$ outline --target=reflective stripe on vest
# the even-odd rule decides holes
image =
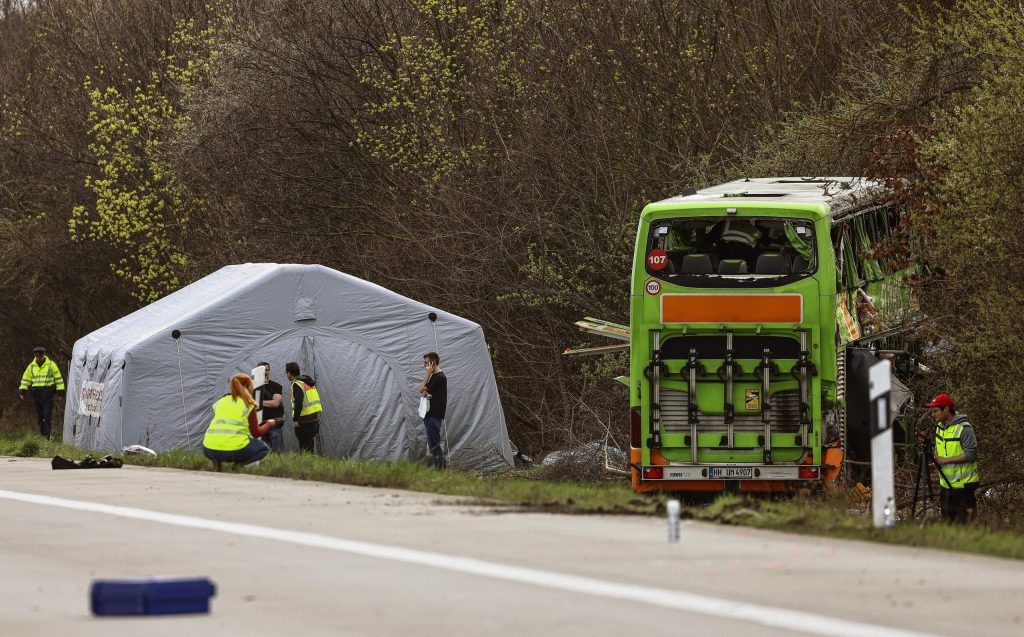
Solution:
[[[760,234],[747,223],[738,224],[737,228],[732,226],[732,220],[728,220],[721,236],[721,239],[727,242],[738,243],[742,243],[750,247],[754,247]]]
[[[54,362],[47,357],[44,361],[42,365],[38,365],[34,358],[26,369],[21,380],[20,389],[26,389],[46,387],[54,387],[58,390],[64,390],[64,386],[63,379]]]
[[[939,465],[945,478],[940,476],[940,486],[944,488],[961,489],[972,483],[976,483],[980,481],[977,462],[964,462]],[[964,453],[961,441],[961,436],[964,426],[970,426],[968,422],[962,421],[944,429],[938,424],[936,428],[936,454],[941,458],[949,458],[958,456]]]
[[[302,408],[300,412],[300,417],[311,415],[317,413],[322,412],[322,408],[320,398],[315,387],[307,385],[301,381],[297,380],[292,384],[298,384],[303,393],[304,398]]]
[[[254,405],[247,405],[240,399],[234,399],[229,393],[217,401],[213,407],[214,415],[204,437],[203,446],[212,450],[231,451],[242,449],[249,444],[250,437],[248,425],[248,415],[254,409]]]

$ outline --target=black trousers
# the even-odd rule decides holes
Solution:
[[[314,453],[314,445],[317,434],[319,430],[319,422],[317,417],[307,421],[300,420],[294,430],[299,444],[300,452],[305,452]]]
[[[970,484],[962,488],[956,489],[940,488],[940,507],[944,521],[956,523],[965,523],[970,521],[969,511],[975,511],[977,506],[975,491],[978,485]]]
[[[51,418],[55,393],[54,387],[41,387],[28,390],[34,401],[37,412],[39,431],[42,436],[49,439],[51,434]]]

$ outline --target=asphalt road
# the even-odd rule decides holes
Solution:
[[[51,471],[46,460],[0,458],[0,635],[172,635],[176,637],[215,635],[615,635],[673,634],[719,636],[848,635],[907,637],[914,635],[1023,635],[1024,627],[1024,562],[684,522],[679,544],[668,544],[663,520],[635,516],[574,516],[502,512],[442,496],[229,474],[124,467],[116,470]],[[131,618],[91,617],[87,597],[91,580],[140,576],[207,576],[218,586],[210,615]]]

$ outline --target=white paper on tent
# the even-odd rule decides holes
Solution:
[[[101,416],[101,411],[105,390],[105,384],[101,382],[83,381],[80,394],[79,405],[79,413],[88,416]]]
[[[425,417],[429,410],[430,406],[430,399],[425,396],[421,396],[419,405],[418,410],[419,415],[421,418]]]

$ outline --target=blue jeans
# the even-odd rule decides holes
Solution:
[[[279,453],[284,451],[284,446],[283,427],[276,427],[268,430],[264,435],[262,439],[269,447],[271,451]]]
[[[433,459],[434,466],[441,469],[446,468],[446,460],[441,445],[441,432],[443,424],[443,420],[431,416],[427,416],[423,418],[426,431],[428,447]]]
[[[269,447],[262,440],[251,438],[246,446],[238,450],[229,451],[215,450],[203,447],[203,452],[206,457],[214,462],[230,462],[242,464],[249,464],[257,461],[266,456],[269,451]]]

